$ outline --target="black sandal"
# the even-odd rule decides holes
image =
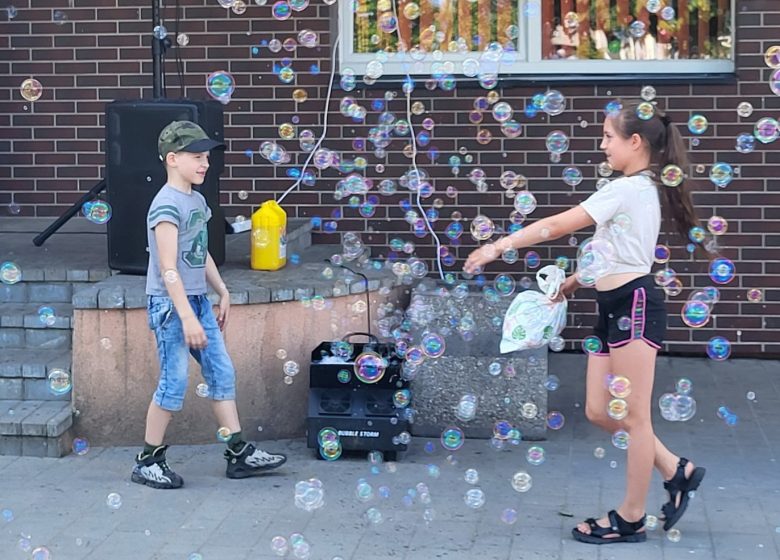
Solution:
[[[702,467],[695,467],[691,474],[690,478],[685,478],[685,467],[689,463],[688,459],[681,457],[678,463],[676,472],[672,479],[664,482],[664,487],[669,494],[670,500],[661,507],[665,520],[663,528],[666,531],[672,528],[681,518],[685,512],[688,506],[689,501],[693,496],[689,494],[697,490],[706,473],[706,469]],[[679,506],[675,506],[678,496],[681,496]]]
[[[610,523],[610,527],[603,527],[597,524],[595,518],[589,518],[584,521],[590,526],[591,533],[587,534],[580,531],[575,527],[572,531],[573,538],[578,541],[585,543],[599,545],[613,543],[637,543],[646,541],[647,536],[644,531],[638,532],[644,527],[646,516],[643,516],[638,522],[629,522],[622,518],[614,509],[607,513]],[[619,535],[615,537],[606,537],[611,534]]]

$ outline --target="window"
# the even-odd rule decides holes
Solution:
[[[391,75],[451,74],[455,76],[481,77],[493,74],[539,76],[547,75],[690,74],[730,73],[734,72],[734,0],[341,0],[339,15],[341,42],[340,68],[372,80]]]

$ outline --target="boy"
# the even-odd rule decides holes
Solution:
[[[203,196],[191,187],[203,183],[209,166],[209,150],[226,146],[211,139],[197,124],[187,121],[174,121],[164,128],[158,138],[158,150],[167,172],[167,181],[151,203],[147,218],[149,257],[146,290],[148,297],[148,323],[155,334],[160,364],[160,378],[147,413],[144,450],[137,455],[131,481],[155,488],[169,489],[182,487],[184,480],[166,464],[164,436],[173,412],[181,410],[187,385],[188,353],[199,363],[220,428],[220,438],[226,441],[227,478],[244,478],[281,465],[287,460],[283,454],[266,453],[243,440],[235,399],[235,373],[221,334],[227,323],[230,305],[229,293],[208,250],[206,225],[212,214]],[[219,310],[216,318],[206,295],[208,282],[220,297]]]

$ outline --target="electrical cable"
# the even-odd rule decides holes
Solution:
[[[365,293],[367,321],[367,333],[371,336],[371,325],[370,302],[369,281],[367,276],[361,272],[357,272],[349,267],[343,264],[338,264],[334,263],[330,258],[326,258],[325,261],[332,265],[345,269],[354,274],[361,277],[365,282]]]
[[[444,281],[444,275],[442,267],[441,244],[439,237],[435,232],[422,205],[421,198],[421,185],[419,180],[420,176],[416,161],[418,150],[417,142],[412,122],[411,103],[411,93],[413,80],[408,72],[406,74],[406,87],[402,87],[402,91],[406,92],[406,98],[407,122],[409,126],[409,130],[412,148],[412,166],[414,173],[415,179],[418,183],[416,195],[416,203],[428,230],[435,241],[436,247],[436,261],[440,278]],[[399,22],[396,4],[396,0],[392,0],[392,5],[393,15],[396,21]],[[399,28],[396,24],[396,29],[399,45],[400,46],[402,42]]]
[[[336,59],[336,54],[340,47],[341,35],[338,34],[333,44],[333,51],[331,59],[331,72],[328,89],[326,97],[323,124],[323,132],[319,139],[311,151],[302,168],[299,176],[295,183],[290,187],[275,201],[280,204],[286,197],[300,185],[304,177],[305,172],[309,163],[326,136],[327,130],[330,101],[335,77]]]

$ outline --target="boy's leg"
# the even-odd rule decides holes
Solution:
[[[146,445],[150,446],[157,447],[162,445],[167,427],[173,415],[173,413],[160,407],[153,399],[149,406],[146,419],[145,440]]]
[[[160,375],[157,387],[147,412],[144,449],[136,457],[136,463],[131,478],[133,482],[161,489],[180,488],[183,484],[183,479],[168,466],[166,458],[167,445],[163,445],[165,433],[174,411],[181,410],[187,385],[188,356],[181,323],[169,298],[150,298],[149,309],[149,325],[155,331],[160,367]]]
[[[229,478],[245,478],[282,465],[286,462],[286,456],[278,453],[268,453],[244,441],[236,404],[235,383],[235,370],[225,347],[224,341],[210,305],[204,296],[205,303],[201,306],[199,318],[207,336],[208,345],[203,349],[190,352],[200,364],[204,379],[209,387],[209,395],[212,400],[212,408],[220,426],[230,429],[231,436],[227,441],[227,448],[224,455],[228,462],[226,474]]]

